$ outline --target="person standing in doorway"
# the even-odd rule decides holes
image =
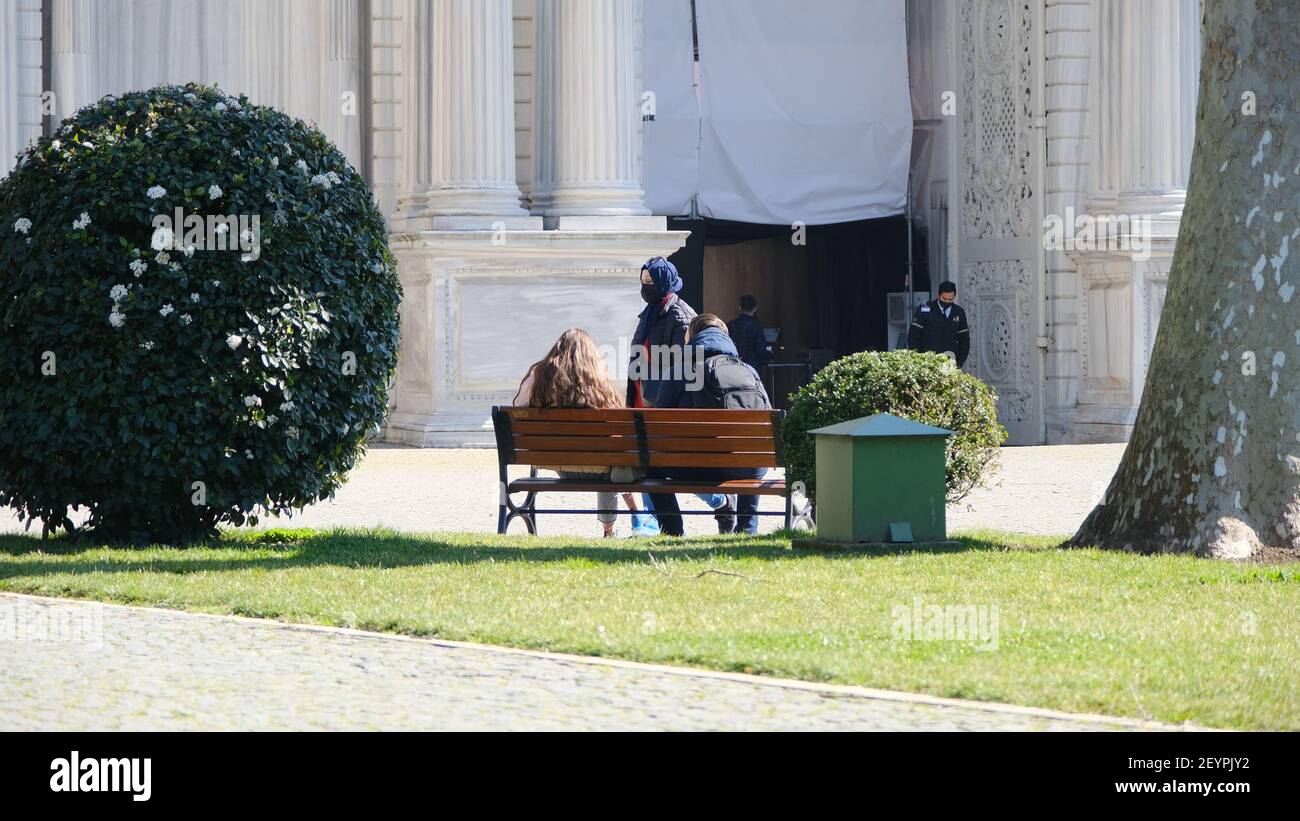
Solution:
[[[754,296],[747,294],[741,297],[739,304],[740,314],[727,325],[728,334],[738,351],[741,359],[762,377],[766,367],[773,357],[768,346],[762,322],[756,316],[758,304]]]
[[[963,366],[969,352],[969,327],[965,312],[956,302],[956,285],[948,280],[939,285],[938,298],[917,307],[909,330],[908,347],[913,350],[951,355],[959,368]]]

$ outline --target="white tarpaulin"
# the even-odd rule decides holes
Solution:
[[[643,58],[646,91],[654,95],[654,119],[645,121],[643,147],[647,205],[654,214],[674,216],[688,214],[699,182],[700,114],[694,82],[693,42],[690,0],[656,0],[645,4],[643,24],[644,41]]]
[[[651,36],[678,37],[683,5],[689,19],[689,2],[646,3],[645,88],[657,90],[657,122],[646,127],[646,189],[653,211],[671,215],[685,213],[679,205],[695,196],[700,216],[768,224],[825,224],[894,215],[904,212],[912,127],[903,0],[696,0],[700,69],[698,167],[692,176],[684,134],[692,135],[688,121],[696,100],[681,97],[680,48]],[[686,167],[671,167],[675,158]]]

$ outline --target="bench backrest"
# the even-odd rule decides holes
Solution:
[[[782,467],[780,426],[784,410],[657,409],[545,409],[521,407],[494,407],[492,413],[501,464],[533,465],[666,467]]]

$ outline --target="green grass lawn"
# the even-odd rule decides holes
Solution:
[[[858,555],[792,553],[784,536],[646,542],[460,534],[278,530],[233,534],[208,546],[185,548],[96,548],[64,541],[0,535],[0,589],[262,617],[729,670],[1221,727],[1300,730],[1300,564],[1258,566],[1171,556],[1146,557],[1097,551],[1053,549],[1060,540],[989,533],[966,534],[957,549]],[[997,649],[977,640],[900,640],[895,617],[912,611],[917,597],[921,605],[997,607]]]

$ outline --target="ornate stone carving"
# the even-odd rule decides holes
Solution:
[[[999,395],[999,417],[1005,422],[1019,422],[1031,418],[1033,391],[1032,373],[1033,337],[1031,331],[1032,288],[1029,265],[1024,259],[969,262],[962,266],[962,287],[975,298],[965,305],[973,336],[968,368],[995,387]]]
[[[964,195],[961,210],[961,226],[964,239],[999,239],[1025,236],[1032,230],[1030,201],[1033,196],[1033,155],[1028,132],[1035,114],[1029,109],[1033,98],[1030,38],[1033,34],[1033,15],[1023,0],[965,0],[962,5],[963,80],[962,113]]]

